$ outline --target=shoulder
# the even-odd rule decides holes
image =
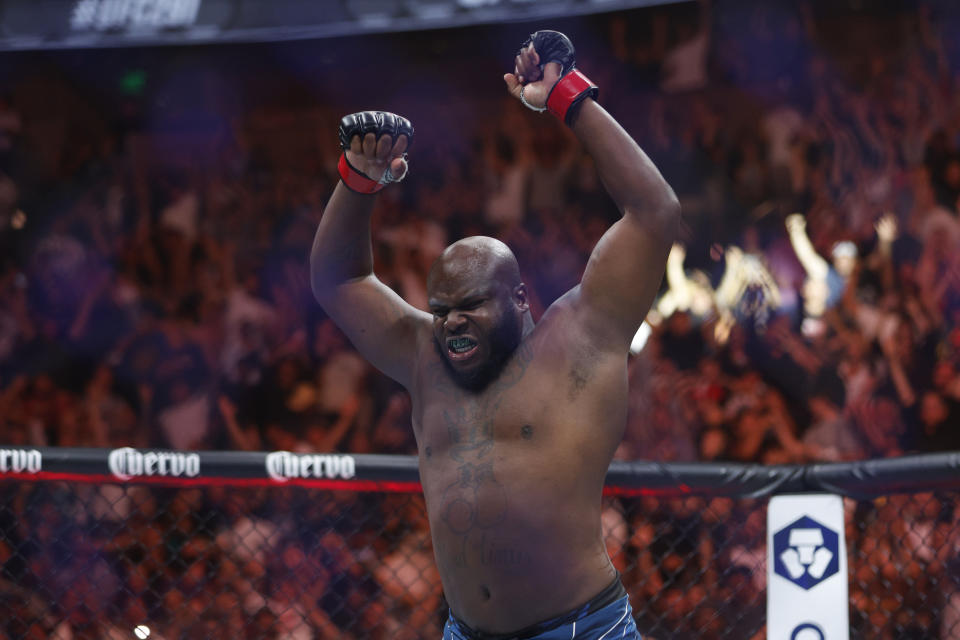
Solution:
[[[617,372],[625,365],[628,353],[628,345],[624,345],[615,332],[611,330],[609,323],[598,317],[594,310],[581,302],[580,287],[577,286],[553,303],[547,310],[537,326],[533,342],[533,348],[538,360],[549,363],[554,371],[567,370],[573,371],[576,379],[596,371],[614,366]]]
[[[593,407],[615,415],[617,407],[623,404],[622,394],[627,384],[627,348],[620,348],[601,322],[597,327],[577,302],[577,292],[575,288],[550,306],[538,324],[534,333],[529,336],[532,359],[531,368],[535,373],[535,379],[548,386],[555,399],[555,407],[562,412],[577,407],[575,413]]]
[[[587,348],[601,354],[627,356],[629,345],[624,343],[619,333],[614,330],[609,319],[604,317],[595,307],[586,303],[583,298],[581,285],[577,285],[550,305],[537,325],[539,329],[568,350]]]

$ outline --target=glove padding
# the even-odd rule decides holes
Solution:
[[[551,90],[546,100],[546,108],[567,125],[572,125],[585,98],[597,99],[599,91],[597,86],[576,68],[575,49],[569,38],[562,33],[550,30],[540,30],[530,35],[521,47],[521,51],[532,43],[540,61],[538,66],[542,72],[546,64],[553,62],[561,64],[560,78]]]
[[[379,111],[364,111],[345,116],[341,120],[338,130],[338,134],[343,151],[338,166],[338,171],[345,186],[355,192],[365,194],[376,193],[389,183],[402,181],[406,174],[406,170],[399,176],[394,175],[389,164],[380,180],[374,180],[354,167],[347,159],[345,152],[350,149],[352,139],[356,134],[363,138],[369,133],[373,133],[378,141],[382,135],[390,135],[394,145],[401,134],[407,136],[407,149],[412,143],[414,130],[411,122],[407,119],[392,113]]]
[[[540,62],[538,66],[542,72],[546,63],[556,62],[561,65],[560,76],[564,76],[575,67],[575,49],[570,39],[563,33],[551,30],[540,30],[530,35],[520,48],[525,49],[532,43],[539,57]]]
[[[344,151],[349,150],[351,141],[354,135],[360,135],[361,139],[368,133],[374,133],[378,141],[382,135],[389,134],[395,144],[400,135],[407,135],[407,149],[412,145],[414,130],[412,123],[407,119],[392,113],[379,111],[363,111],[345,116],[341,120],[338,131],[341,146]]]

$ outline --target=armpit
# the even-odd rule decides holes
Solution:
[[[571,369],[568,374],[569,387],[568,388],[568,397],[571,402],[575,401],[582,391],[586,388],[591,377],[591,371],[577,363]]]

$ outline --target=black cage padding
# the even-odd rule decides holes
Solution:
[[[253,484],[287,484],[359,490],[416,491],[420,487],[416,456],[362,454],[307,454],[279,452],[200,451],[190,452],[157,450],[37,447],[0,447],[0,477],[164,484],[175,486],[222,484],[245,480]],[[919,493],[960,487],[960,451],[841,463],[767,466],[756,464],[716,463],[672,463],[649,461],[613,461],[606,478],[607,493],[623,495],[704,496],[753,498],[785,493],[825,492],[865,499],[896,493]],[[123,458],[119,475],[115,464],[111,467],[111,456]],[[274,473],[267,471],[272,458]],[[192,464],[185,470],[187,456]]]

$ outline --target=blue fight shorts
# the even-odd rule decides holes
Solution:
[[[618,575],[615,581],[583,606],[564,614],[508,634],[492,634],[472,629],[450,613],[443,632],[443,640],[641,640],[640,635],[635,623],[628,597]]]

